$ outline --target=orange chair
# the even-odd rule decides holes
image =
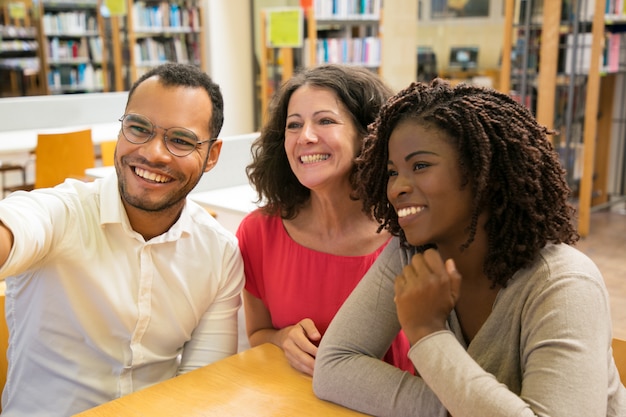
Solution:
[[[45,188],[55,186],[63,182],[68,178],[75,178],[87,181],[89,180],[85,175],[85,169],[95,167],[95,152],[90,129],[83,130],[63,133],[38,134],[37,143],[32,161],[34,163],[35,179],[34,183],[20,185],[15,187],[7,187],[5,191],[31,190],[35,188]]]
[[[614,359],[618,370],[620,375],[621,382],[626,386],[626,340],[614,338],[612,341],[612,347]]]
[[[114,156],[117,140],[111,140],[109,141],[105,141],[100,143],[100,149],[102,164],[104,166],[114,166]]]
[[[35,154],[35,188],[41,188],[52,187],[61,183],[68,178],[85,179],[85,169],[95,167],[95,153],[90,129],[65,133],[39,134]]]

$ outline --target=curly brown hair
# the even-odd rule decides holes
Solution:
[[[308,85],[333,91],[350,114],[361,140],[367,135],[368,125],[374,121],[380,109],[393,92],[376,74],[364,68],[337,64],[328,64],[302,70],[285,82],[273,98],[268,115],[268,120],[262,129],[260,136],[252,143],[252,154],[253,160],[246,168],[247,176],[256,189],[264,211],[269,214],[280,213],[281,217],[287,219],[294,218],[310,196],[310,190],[300,183],[290,167],[284,147],[287,112],[290,99],[293,93],[302,86]],[[355,168],[350,178],[354,187]]]
[[[407,119],[445,132],[458,153],[461,173],[473,191],[472,217],[468,238],[461,249],[468,248],[476,235],[478,215],[485,210],[489,215],[485,228],[488,239],[488,250],[484,271],[494,285],[505,285],[517,270],[529,266],[547,242],[573,244],[580,238],[573,225],[575,210],[569,201],[570,191],[559,158],[547,136],[554,133],[539,125],[529,110],[506,95],[494,90],[462,83],[454,87],[439,78],[429,83],[414,83],[389,99],[370,129],[357,162],[357,195],[361,198],[365,213],[371,213],[380,224],[379,230],[386,229],[392,234],[399,237],[405,246],[409,245],[399,224],[397,214],[387,199],[387,184],[388,144],[391,133],[398,124]]]

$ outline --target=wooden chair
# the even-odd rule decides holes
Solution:
[[[95,153],[90,129],[65,133],[39,134],[35,154],[35,177],[34,188],[40,188],[52,187],[61,183],[68,178],[85,179],[85,169],[95,167]]]
[[[614,338],[612,341],[612,346],[614,359],[618,370],[620,374],[620,378],[622,383],[626,386],[626,340]]]
[[[114,166],[114,156],[115,148],[118,140],[111,140],[109,141],[105,141],[100,143],[100,153],[103,166]]]
[[[0,161],[0,177],[2,180],[2,198],[15,186],[11,186],[7,185],[6,178],[5,174],[12,172],[19,172],[21,175],[21,182],[17,187],[25,187],[26,183],[26,168],[24,164],[10,162]]]
[[[90,129],[60,133],[38,134],[36,147],[32,161],[35,167],[35,182],[8,188],[4,191],[31,190],[37,188],[44,188],[56,186],[68,178],[77,178],[85,181],[89,180],[85,175],[85,169],[95,167],[95,153]]]

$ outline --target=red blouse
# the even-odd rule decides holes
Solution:
[[[273,326],[278,329],[294,324],[305,318],[310,318],[323,336],[336,312],[385,247],[388,241],[372,253],[362,256],[340,256],[313,250],[300,245],[289,237],[279,216],[268,216],[257,210],[245,217],[237,230],[237,235],[244,262],[246,281],[245,288],[252,295],[261,299],[270,312]],[[410,345],[404,334],[400,333],[385,357],[386,361],[413,374],[413,366],[407,356]]]

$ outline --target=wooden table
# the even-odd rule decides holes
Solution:
[[[317,398],[312,391],[312,379],[292,368],[288,363],[281,349],[271,344],[265,344],[245,351],[184,375],[179,376],[76,415],[81,417],[142,416],[157,417],[161,416],[194,417],[220,416],[254,417],[273,416],[365,416],[363,414]]]

